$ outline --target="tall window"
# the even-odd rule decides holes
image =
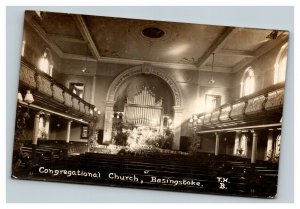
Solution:
[[[50,62],[50,57],[51,55],[49,49],[46,49],[43,54],[39,61],[39,62],[38,66],[41,71],[51,76],[52,76],[53,65]]]
[[[41,114],[39,121],[39,129],[38,136],[39,138],[48,139],[49,137],[49,116],[44,114]]]
[[[274,140],[271,132],[268,137],[267,147],[266,154],[266,160],[276,162],[278,162],[280,153],[280,148],[281,134],[278,134]]]
[[[254,74],[252,67],[248,67],[245,71],[242,78],[241,84],[240,97],[246,96],[253,93],[254,91],[254,87],[255,83]]]
[[[279,83],[285,81],[286,74],[287,56],[288,49],[288,45],[286,42],[281,48],[281,49],[278,54],[276,60],[274,67],[274,84]]]
[[[236,138],[235,142],[234,151],[234,155],[243,156],[247,156],[247,144],[248,136],[246,134],[242,134],[241,136]]]

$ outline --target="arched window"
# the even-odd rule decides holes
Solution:
[[[285,81],[286,72],[287,58],[288,46],[288,42],[281,47],[281,48],[277,56],[276,61],[274,67],[274,84],[279,83]]]
[[[41,58],[40,58],[38,66],[41,71],[51,76],[52,76],[52,72],[53,68],[52,58],[50,50],[47,48],[44,52]]]
[[[254,91],[255,80],[254,79],[254,72],[252,67],[248,67],[245,71],[242,78],[241,83],[240,97],[242,97],[253,93]]]

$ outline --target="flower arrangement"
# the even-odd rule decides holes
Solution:
[[[136,127],[131,129],[130,128],[129,129],[123,128],[122,131],[114,135],[113,140],[116,145],[127,146],[132,150],[147,149],[163,148],[164,149],[171,149],[172,144],[174,136],[174,135],[170,129],[168,129],[162,132],[155,128],[147,127]]]

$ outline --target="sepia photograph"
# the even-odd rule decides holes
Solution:
[[[279,166],[285,85],[289,32],[285,30],[265,28],[254,28],[134,19],[114,17],[27,10],[24,14],[24,22],[20,55],[20,65],[18,89],[11,177],[14,179],[59,182],[195,193],[263,198],[276,198]]]

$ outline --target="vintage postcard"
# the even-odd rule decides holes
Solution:
[[[60,13],[41,11],[26,11],[24,15],[24,24],[17,103],[12,171],[12,178],[20,179],[91,184],[103,186],[112,186],[225,195],[271,198],[276,197],[280,150],[282,119],[289,32],[277,29],[259,29],[228,26],[220,26],[133,19]]]

